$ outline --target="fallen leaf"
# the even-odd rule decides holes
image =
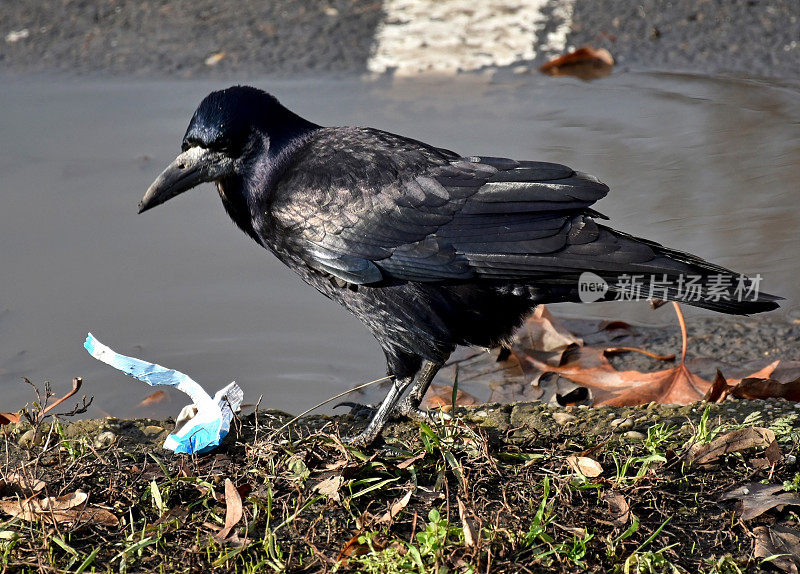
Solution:
[[[738,386],[744,378],[767,379],[779,368],[781,361],[777,360],[752,373],[751,373],[745,377],[737,378],[729,378],[727,381],[729,386]]]
[[[767,448],[764,453],[766,458],[767,462],[771,465],[777,464],[783,460],[783,454],[779,444],[778,444],[777,440],[773,440],[771,444]]]
[[[225,541],[238,543],[238,536],[234,533],[232,540],[228,540],[232,530],[241,519],[243,515],[242,502],[239,492],[231,480],[226,478],[225,481],[225,495],[226,511],[225,526],[213,537],[219,542]]]
[[[429,390],[426,394],[422,404],[422,408],[435,409],[439,408],[447,412],[452,406],[452,394],[453,390],[452,386],[438,385],[435,384],[430,386]],[[456,398],[456,406],[473,406],[479,404],[477,398],[458,388]]]
[[[533,314],[526,322],[524,326],[531,349],[544,352],[552,352],[567,348],[573,345],[582,346],[584,341],[574,335],[557,319],[553,316],[545,305],[539,305]]]
[[[31,522],[39,520],[46,522],[53,522],[61,524],[88,523],[99,524],[112,527],[117,526],[119,522],[115,515],[102,508],[91,507],[87,505],[88,494],[79,490],[72,493],[58,497],[48,497],[43,499],[33,498],[9,500],[0,500],[0,512]]]
[[[720,371],[717,368],[715,377],[703,398],[703,400],[707,402],[718,403],[725,399],[729,390],[729,386],[727,381]]]
[[[362,542],[358,539],[363,535],[360,533],[354,536],[345,544],[337,557],[336,562],[340,563],[341,566],[346,567],[349,561],[349,557],[363,555],[371,552],[370,547],[366,542]],[[377,551],[383,550],[386,547],[384,541],[378,537],[374,537],[372,540],[372,547]]]
[[[590,46],[583,46],[566,54],[549,61],[539,68],[541,73],[553,76],[563,76],[568,75],[577,77],[584,80],[591,80],[606,76],[610,74],[615,62],[609,51],[605,49],[595,49]]]
[[[578,472],[584,476],[590,478],[594,478],[599,476],[603,473],[603,469],[599,462],[589,457],[572,455],[565,459],[574,472]]]
[[[800,496],[792,492],[783,492],[783,485],[753,483],[739,487],[721,496],[723,500],[740,500],[741,520],[747,520],[753,519],[773,508],[788,505],[800,506]]]
[[[602,350],[605,356],[630,352],[639,353],[662,362],[674,361],[676,354],[660,355],[640,348],[623,346],[621,347],[607,347]]]
[[[402,470],[407,468],[412,465],[415,461],[422,460],[425,456],[425,451],[413,457],[411,457],[401,462],[396,465],[397,468]]]
[[[630,506],[625,497],[621,494],[611,491],[604,492],[604,498],[608,506],[609,512],[609,516],[611,524],[618,527],[622,527],[626,525],[631,518]]]
[[[393,503],[389,510],[381,517],[376,521],[380,524],[390,525],[395,517],[407,506],[412,495],[412,490],[409,490],[402,498]]]
[[[313,487],[313,490],[330,498],[339,503],[341,499],[339,494],[339,490],[345,479],[340,475],[335,475],[323,480]]]
[[[730,394],[739,398],[752,399],[781,398],[795,402],[800,402],[800,378],[784,383],[771,379],[749,377],[743,379],[739,384],[730,389]]]
[[[754,469],[759,470],[766,469],[777,464],[783,460],[783,454],[777,440],[775,440],[764,450],[763,457],[754,458],[749,461],[750,464]]]
[[[71,511],[75,516],[75,522],[89,522],[94,524],[98,524],[109,527],[115,527],[119,525],[119,519],[112,513],[106,509],[93,507],[88,507],[84,509],[74,509]]]
[[[465,505],[459,497],[458,504],[459,516],[462,524],[462,528],[464,536],[464,543],[466,547],[471,547],[475,546],[475,535],[472,527],[467,519]]]
[[[0,426],[7,425],[13,423],[18,423],[20,419],[20,415],[18,413],[0,412]]]
[[[47,414],[56,407],[74,395],[78,392],[82,385],[82,378],[77,377],[72,380],[73,385],[72,389],[65,395],[58,399],[54,402],[46,407],[41,413],[41,415]]]
[[[654,372],[644,373],[637,371],[617,371],[610,362],[601,348],[589,347],[582,347],[565,354],[563,362],[557,366],[543,362],[532,356],[526,355],[522,358],[536,373],[554,372],[580,385],[591,389],[595,405],[632,406],[655,402],[663,404],[690,404],[706,397],[712,388],[712,383],[692,373],[686,365],[687,343],[688,339],[685,320],[678,304],[673,303],[680,327],[682,338],[681,361],[676,367]]]
[[[7,487],[11,487],[18,492],[26,497],[39,492],[45,488],[46,483],[40,479],[30,478],[19,472],[11,472],[5,476],[5,483]]]
[[[800,530],[781,525],[774,526],[760,526],[753,529],[755,540],[754,557],[763,559],[770,558],[769,563],[785,573],[797,574],[800,567]]]
[[[165,390],[160,390],[153,393],[147,397],[138,404],[139,407],[143,407],[155,405],[164,402],[170,402],[171,399],[169,394]]]
[[[333,462],[325,464],[325,469],[328,471],[335,471],[345,467],[348,463],[347,459],[341,458]]]
[[[85,491],[77,490],[75,492],[58,497],[47,497],[41,500],[40,505],[43,510],[54,510],[58,511],[71,509],[83,505],[88,499],[88,495]]]
[[[754,448],[767,447],[775,441],[775,435],[772,430],[759,427],[747,427],[729,432],[706,444],[696,444],[689,449],[688,460],[700,464],[707,464],[715,461],[727,454],[739,452]]]

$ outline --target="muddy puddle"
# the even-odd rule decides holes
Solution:
[[[193,109],[206,93],[227,84],[200,81],[160,82],[6,77],[0,97],[0,295],[0,410],[14,410],[33,398],[21,379],[51,380],[58,389],[69,388],[72,376],[83,376],[86,392],[96,397],[89,416],[164,416],[178,412],[184,397],[145,409],[136,406],[150,390],[88,357],[81,345],[88,330],[117,350],[187,372],[211,390],[236,379],[253,403],[263,394],[262,406],[296,412],[354,385],[383,375],[382,353],[358,321],[317,294],[235,228],[224,213],[214,189],[209,184],[144,215],[136,215],[136,204],[155,175],[174,157]],[[372,125],[466,153],[560,162],[597,175],[613,189],[597,206],[617,228],[683,249],[743,272],[762,275],[764,289],[788,298],[779,319],[800,317],[800,259],[795,251],[800,243],[800,88],[754,81],[677,75],[621,73],[590,84],[571,79],[513,75],[492,81],[478,78],[397,82],[348,79],[265,80],[251,83],[274,92],[288,107],[319,123]],[[556,307],[555,313],[611,316],[644,323],[671,323],[671,312],[650,313],[643,304]]]

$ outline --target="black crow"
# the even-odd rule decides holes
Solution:
[[[203,182],[216,182],[223,205],[235,224],[324,295],[346,307],[368,327],[383,349],[392,386],[365,430],[351,440],[359,445],[373,442],[394,410],[414,416],[434,375],[458,345],[495,346],[507,339],[537,304],[581,300],[581,285],[589,284],[592,298],[647,298],[675,300],[727,313],[744,314],[776,309],[779,298],[758,292],[758,283],[691,255],[619,232],[597,222],[606,218],[589,207],[609,191],[598,179],[558,164],[491,157],[467,157],[408,138],[371,128],[322,127],[304,119],[282,106],[274,96],[252,87],[238,86],[209,94],[197,108],[182,141],[182,153],[158,176],[140,203],[140,214]],[[401,395],[414,383],[403,402]]]

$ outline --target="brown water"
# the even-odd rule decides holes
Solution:
[[[20,377],[52,381],[58,390],[69,387],[72,376],[83,376],[87,393],[96,396],[90,415],[157,416],[175,414],[185,401],[177,394],[171,403],[145,409],[136,406],[151,390],[95,361],[81,348],[87,330],[119,351],[185,371],[212,391],[236,379],[252,402],[263,394],[262,406],[299,411],[335,393],[383,374],[382,353],[356,320],[312,290],[235,228],[223,211],[213,186],[207,185],[139,217],[136,204],[153,178],[175,155],[192,111],[205,94],[224,85],[208,82],[83,81],[46,78],[4,78],[0,102],[0,410],[17,409],[32,397]],[[688,251],[743,272],[763,275],[765,290],[787,297],[781,317],[800,317],[800,259],[795,251],[800,241],[800,87],[743,80],[670,75],[620,73],[591,84],[569,79],[522,76],[491,82],[476,78],[398,83],[326,79],[252,82],[275,93],[290,108],[321,124],[368,124],[467,153],[561,162],[596,175],[612,186],[612,193],[597,206],[616,227]],[[609,315],[642,322],[671,322],[670,313],[648,312],[642,303],[560,307],[569,314]]]

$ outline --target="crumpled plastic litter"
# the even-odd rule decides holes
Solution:
[[[187,394],[194,402],[182,409],[178,416],[175,428],[164,441],[164,448],[177,453],[198,454],[207,452],[217,447],[228,433],[235,412],[239,411],[243,398],[243,391],[234,381],[219,390],[212,398],[199,384],[184,373],[132,357],[120,355],[88,333],[84,346],[93,357],[151,386],[171,386]]]

